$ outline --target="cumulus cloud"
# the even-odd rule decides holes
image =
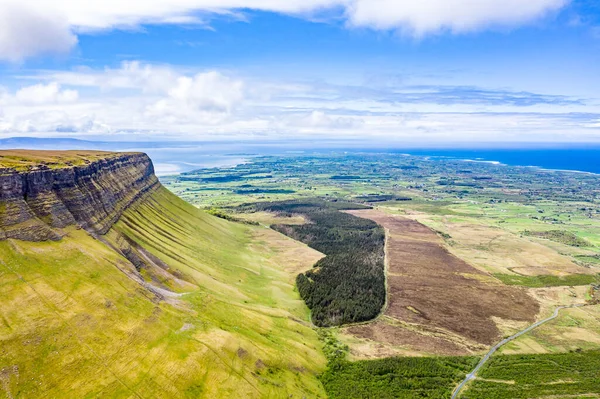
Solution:
[[[398,28],[408,33],[420,36],[445,30],[455,33],[459,33],[482,29],[491,26],[513,26],[525,23],[540,17],[549,12],[558,10],[567,4],[569,0],[481,0],[477,1],[469,0],[422,0],[418,1],[370,0],[358,0],[349,5],[347,11],[349,22],[354,25],[370,27],[380,29],[391,29]]]
[[[93,1],[69,0],[0,0],[0,59],[16,61],[41,53],[67,51],[75,45],[77,39],[72,32],[84,32],[122,28],[150,24],[186,24],[203,23],[202,15],[235,13],[241,10],[256,10],[310,17],[323,12],[343,17],[348,21],[348,25],[380,29],[397,29],[419,36],[447,30],[456,33],[488,28],[490,26],[513,26],[529,22],[564,7],[570,0],[401,0],[173,0],[115,0]]]
[[[20,103],[25,104],[40,104],[63,103],[67,103],[77,101],[79,95],[78,91],[68,89],[62,90],[60,85],[55,82],[48,84],[38,84],[24,87],[18,90],[15,95],[15,99]]]
[[[196,74],[192,77],[184,76],[179,77],[173,87],[167,92],[167,96],[148,107],[147,111],[150,116],[193,119],[201,118],[204,122],[217,123],[230,114],[233,108],[244,99],[243,82],[238,79],[229,78],[216,71],[210,71]]]
[[[18,62],[33,56],[49,53],[68,53],[77,42],[77,37],[71,32],[71,26],[67,17],[52,10],[39,10],[35,4],[20,3],[4,0],[0,0],[0,60],[5,60],[13,62]]]
[[[347,86],[320,81],[283,81],[239,75],[224,70],[190,71],[164,65],[154,65],[134,61],[123,63],[120,68],[89,69],[61,72],[51,71],[18,77],[30,83],[18,89],[0,88],[0,135],[5,136],[29,133],[67,136],[153,134],[169,135],[188,140],[238,138],[284,139],[288,137],[339,138],[353,138],[385,142],[397,140],[459,140],[494,141],[560,137],[600,139],[598,128],[600,109],[597,102],[555,96],[487,88],[431,85],[411,86],[402,83],[374,88],[368,82],[361,86]]]
[[[214,110],[220,112],[229,112],[235,104],[239,103],[243,98],[243,83],[239,80],[235,80],[225,76],[215,71],[197,74],[193,77],[184,76],[177,79],[177,84],[168,93],[169,99],[178,104],[182,104],[194,109],[199,109]]]
[[[313,110],[312,112],[306,113],[300,113],[283,117],[274,124],[277,127],[318,129],[334,130],[343,129],[351,129],[358,128],[364,125],[364,120],[360,118],[352,116],[331,114],[321,110]]]
[[[111,132],[129,130],[148,131],[152,129],[176,132],[189,132],[197,128],[209,126],[214,128],[226,122],[233,122],[233,115],[238,107],[243,105],[246,96],[244,80],[215,70],[192,73],[185,73],[166,66],[157,66],[134,61],[123,63],[120,68],[99,70],[85,69],[63,72],[50,72],[46,75],[21,77],[28,80],[44,80],[48,82],[25,86],[13,92],[0,87],[0,105],[5,114],[0,116],[1,132],[39,132],[43,131],[65,133]],[[85,88],[86,97],[80,98],[79,91],[73,88]]]

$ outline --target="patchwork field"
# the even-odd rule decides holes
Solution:
[[[575,264],[571,258],[561,254],[558,250],[536,240],[513,233],[505,228],[498,227],[486,220],[479,220],[475,217],[465,216],[444,216],[428,214],[405,207],[405,216],[423,223],[446,235],[450,251],[479,269],[494,274],[499,274],[528,276],[545,275],[564,276],[572,274],[596,274],[594,270]],[[389,212],[398,212],[398,209],[391,208]]]
[[[522,289],[503,285],[490,276],[476,269],[451,254],[444,248],[442,239],[429,228],[410,219],[394,216],[375,210],[347,211],[352,214],[373,220],[384,227],[388,235],[386,248],[387,254],[387,263],[388,304],[383,317],[373,324],[351,327],[345,331],[349,334],[395,347],[405,347],[414,352],[425,354],[466,354],[478,352],[500,339],[501,333],[496,324],[496,319],[524,322],[533,322],[539,310],[539,304]],[[361,357],[358,347],[354,354]]]
[[[481,355],[493,344],[528,327],[533,321],[547,318],[560,305],[587,304],[583,307],[561,311],[559,317],[503,347],[492,359],[508,367],[511,375],[521,373],[532,377],[529,381],[486,374],[486,368],[463,398],[551,397],[553,384],[558,384],[560,397],[598,397],[590,388],[595,376],[584,364],[586,357],[594,364],[594,350],[600,347],[597,304],[600,297],[600,207],[600,180],[597,176],[500,165],[394,154],[347,154],[261,157],[237,167],[214,170],[205,169],[167,180],[167,186],[199,206],[234,207],[243,202],[258,202],[317,197],[331,202],[348,201],[375,206],[379,212],[371,218],[386,228],[387,280],[388,294],[385,311],[374,321],[332,330],[331,335],[342,340],[330,351],[337,354],[322,379],[330,397],[359,398],[376,397],[445,398],[478,360],[472,357],[443,358],[442,366],[437,355]],[[560,371],[549,377],[549,363],[560,364]],[[347,347],[351,361],[338,363]],[[407,370],[408,365],[420,371],[418,377]],[[266,214],[256,218],[269,224]],[[568,373],[580,373],[571,382]],[[521,384],[528,396],[519,396]]]

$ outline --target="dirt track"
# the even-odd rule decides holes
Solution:
[[[497,342],[501,334],[492,317],[511,320],[533,322],[539,310],[539,304],[523,290],[491,282],[488,275],[476,269],[450,253],[444,248],[442,239],[430,229],[415,221],[397,216],[392,216],[376,210],[350,211],[354,215],[374,220],[385,228],[389,234],[387,250],[388,272],[388,306],[383,317],[371,324],[349,328],[348,332],[358,337],[365,338],[395,347],[405,347],[419,353],[454,354],[470,353]]]

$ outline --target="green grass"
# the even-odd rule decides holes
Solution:
[[[582,398],[586,395],[593,394],[597,395],[600,391],[598,371],[600,367],[600,350],[586,352],[544,355],[514,355],[493,357],[486,367],[480,372],[478,377],[462,395],[462,399],[522,399],[552,397],[573,397]]]
[[[582,286],[600,282],[600,276],[598,275],[577,274],[562,276],[543,275],[535,276],[527,276],[504,274],[495,274],[493,275],[505,284],[510,285],[516,285],[536,288],[562,286]]]
[[[589,255],[578,255],[574,257],[579,261],[587,263],[596,264],[600,264],[600,255],[591,256]]]
[[[82,230],[73,230],[60,242],[29,243],[11,240],[0,242],[0,285],[3,299],[0,311],[0,397],[136,397],[253,398],[324,397],[325,393],[316,375],[325,369],[325,361],[317,335],[308,322],[308,312],[293,287],[293,277],[283,270],[281,252],[256,237],[260,228],[228,222],[198,210],[163,189],[155,193],[145,202],[128,210],[104,239],[113,245],[124,235],[164,262],[171,277],[170,289],[182,293],[180,297],[163,300],[126,275],[135,273],[135,268],[108,245],[94,239]],[[142,273],[151,282],[152,273]]]
[[[567,245],[575,247],[588,247],[592,246],[592,244],[573,233],[568,231],[558,230],[553,230],[549,231],[525,231],[523,235],[534,237],[546,239],[561,243]]]
[[[391,398],[404,399],[422,398],[437,399],[448,399],[455,387],[476,364],[478,358],[470,357],[434,357],[416,358],[389,358],[378,360],[368,360],[352,362],[342,361],[330,363],[330,368],[320,377],[330,399],[368,399],[372,398],[385,399]]]
[[[18,171],[22,171],[42,165],[52,169],[84,165],[94,161],[116,157],[124,155],[124,153],[96,151],[73,150],[69,151],[23,150],[0,150],[0,169],[5,168],[10,168]]]

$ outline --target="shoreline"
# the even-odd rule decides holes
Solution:
[[[554,168],[535,165],[513,164],[497,160],[477,159],[456,157],[443,155],[435,155],[417,154],[403,153],[404,156],[408,155],[411,156],[434,160],[451,160],[475,163],[481,163],[498,166],[504,166],[522,168],[527,168],[536,169],[542,171],[552,172],[573,173],[590,175],[595,176],[600,176],[600,172],[596,172],[574,169]],[[392,154],[396,153],[389,153]]]

